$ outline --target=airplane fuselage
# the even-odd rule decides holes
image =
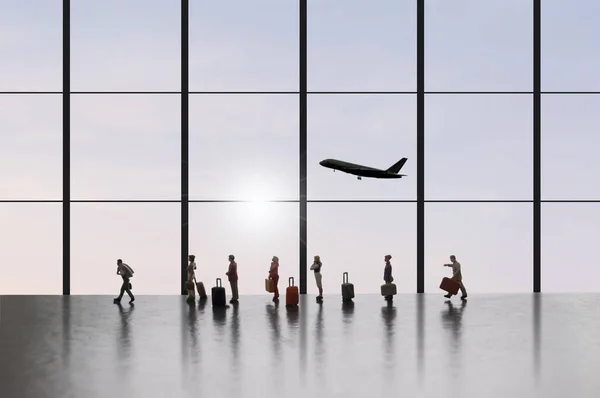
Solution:
[[[342,161],[335,159],[327,159],[320,162],[323,167],[329,168],[334,170],[338,170],[343,172],[361,177],[392,179],[402,178],[405,175],[398,174],[375,168]]]

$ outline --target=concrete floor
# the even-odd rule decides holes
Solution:
[[[450,304],[439,294],[416,295],[397,295],[391,307],[379,296],[356,296],[353,306],[343,306],[339,296],[326,296],[322,306],[316,304],[314,296],[303,296],[299,309],[290,310],[282,303],[276,308],[268,296],[242,296],[238,306],[214,311],[210,303],[189,305],[180,296],[138,296],[134,306],[112,304],[112,296],[4,296],[0,298],[0,397],[14,398],[173,397],[471,397],[483,398],[508,397],[600,397],[600,295],[472,295],[466,304],[455,297]]]

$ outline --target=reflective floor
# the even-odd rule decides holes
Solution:
[[[267,296],[242,296],[239,306],[214,311],[210,303],[189,305],[180,296],[138,296],[134,306],[112,304],[112,296],[5,296],[0,298],[0,397],[14,398],[73,397],[314,397],[512,397],[600,397],[600,295],[472,295],[466,304],[454,297],[451,304],[439,294],[415,295],[397,295],[390,307],[380,296],[356,296],[354,305],[343,306],[339,296],[326,296],[323,305],[316,304],[314,296],[303,296],[299,308],[290,310],[282,303],[276,308]]]

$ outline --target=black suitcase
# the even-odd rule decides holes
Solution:
[[[212,305],[218,307],[225,307],[226,305],[226,294],[225,289],[226,288],[222,287],[221,280],[222,279],[218,278],[216,280],[216,286],[212,288],[212,295],[211,293],[212,299]]]
[[[348,301],[352,300],[355,296],[354,291],[354,286],[352,283],[348,283],[348,273],[344,271],[343,276],[343,282],[341,286],[342,295],[343,301]]]

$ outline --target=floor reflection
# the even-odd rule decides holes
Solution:
[[[464,397],[598,397],[600,382],[593,370],[600,367],[600,337],[595,331],[600,328],[600,295],[469,295],[469,301],[451,300],[432,295],[397,295],[391,303],[382,302],[381,296],[357,296],[352,303],[341,303],[341,297],[327,296],[322,304],[315,303],[314,296],[302,296],[299,307],[278,306],[267,296],[245,296],[240,304],[216,309],[206,300],[188,304],[179,296],[139,296],[134,304],[115,305],[109,296],[5,296],[0,298],[0,397],[85,397],[90,398],[120,395],[143,397],[168,394],[179,397],[218,396],[304,397],[308,396],[343,397],[386,396],[392,392],[425,397],[459,396]]]

